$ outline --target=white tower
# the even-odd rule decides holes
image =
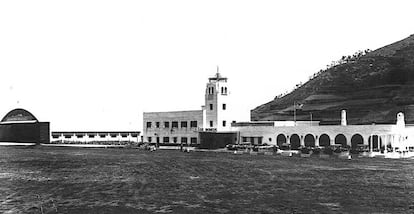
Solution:
[[[229,105],[229,91],[227,82],[227,78],[220,75],[218,67],[217,68],[217,72],[215,76],[210,78],[206,86],[205,101],[205,124],[204,128],[209,131],[229,131],[231,127],[230,108],[233,107]]]

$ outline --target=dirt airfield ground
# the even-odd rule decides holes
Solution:
[[[105,149],[59,148],[33,147],[35,148],[0,147],[0,213],[414,213],[414,160],[401,159],[397,160],[369,158],[355,158],[351,160],[335,158],[302,158],[298,157],[237,155],[228,153],[163,151],[150,152],[133,149]]]

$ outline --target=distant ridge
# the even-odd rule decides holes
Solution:
[[[340,124],[340,111],[343,109],[347,110],[348,124],[370,124],[395,123],[395,114],[401,111],[405,113],[405,118],[408,123],[414,123],[414,34],[407,38],[383,47],[373,51],[358,52],[352,56],[346,56],[326,70],[321,70],[311,80],[299,86],[292,92],[282,96],[278,96],[273,100],[257,107],[251,111],[251,121],[293,120],[294,103],[298,103],[296,112],[297,120],[310,120],[311,114],[313,120],[320,120],[322,124]]]

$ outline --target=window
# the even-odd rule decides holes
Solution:
[[[181,128],[187,128],[187,121],[181,121]]]
[[[106,134],[99,134],[100,138],[105,138],[106,136]]]
[[[111,132],[110,137],[115,138],[118,136],[116,133],[112,133]]]
[[[151,124],[152,126],[151,122],[147,122],[146,124],[146,128],[151,128]]]
[[[149,143],[153,142],[152,141],[152,137],[147,137]]]
[[[52,135],[52,139],[53,137],[54,139],[59,138],[59,135]]]
[[[213,121],[210,121],[210,127],[213,127]]]
[[[67,139],[71,138],[71,135],[65,135],[64,137]]]
[[[225,120],[223,121],[222,122],[223,127],[226,127],[226,121]]]
[[[188,141],[187,137],[181,137],[181,143],[186,144],[187,144],[187,139]]]
[[[163,137],[163,143],[169,143],[169,137]]]
[[[160,122],[156,122],[156,128],[160,128]]]
[[[77,134],[76,137],[79,138],[83,138],[85,136],[82,134]]]
[[[225,110],[226,110],[226,104],[224,102],[222,105],[222,109]]]
[[[190,127],[193,128],[197,128],[198,127],[197,122],[198,121],[191,121],[190,123]]]
[[[177,137],[173,137],[173,142],[176,143],[177,143]]]
[[[225,87],[224,94],[227,94],[227,87]]]
[[[124,134],[121,134],[122,139],[123,138],[127,138],[128,134],[122,133]]]
[[[191,144],[197,144],[197,138],[196,137],[192,137],[191,140]]]
[[[131,136],[134,137],[138,137],[138,134],[134,133],[132,133]]]
[[[89,139],[90,138],[94,138],[95,136],[95,134],[88,134]]]
[[[169,128],[169,122],[167,120],[165,123],[164,121],[164,126],[165,128]]]
[[[210,110],[213,110],[213,104],[209,104]]]
[[[224,87],[221,87],[221,93],[224,94]]]
[[[172,124],[172,128],[178,128],[178,122],[177,121],[173,121]]]
[[[210,87],[209,90],[209,94],[214,94],[214,87]]]

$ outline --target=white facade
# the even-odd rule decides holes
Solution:
[[[403,151],[414,150],[414,126],[408,126],[402,121],[404,117],[402,113],[397,113],[397,120],[396,124],[375,125],[346,125],[346,112],[341,111],[342,119],[341,125],[324,125],[320,126],[317,122],[297,121],[296,123],[292,121],[247,122],[233,124],[232,130],[240,133],[240,141],[256,144],[282,145],[287,144],[295,147],[304,146],[308,147],[333,145],[337,144],[351,146],[368,146],[371,151],[378,151],[387,147],[396,150]]]
[[[203,110],[195,110],[193,111],[184,111],[162,112],[144,112],[143,117],[144,126],[143,134],[144,142],[153,143],[161,143],[166,144],[170,143],[181,144],[198,144],[198,131],[203,128]]]
[[[215,77],[209,78],[209,82],[206,84],[205,103],[205,124],[204,129],[212,131],[230,131],[231,127],[231,124],[233,121],[230,114],[232,106],[230,103],[229,93],[230,94],[228,85],[227,78],[221,76],[218,72]]]

